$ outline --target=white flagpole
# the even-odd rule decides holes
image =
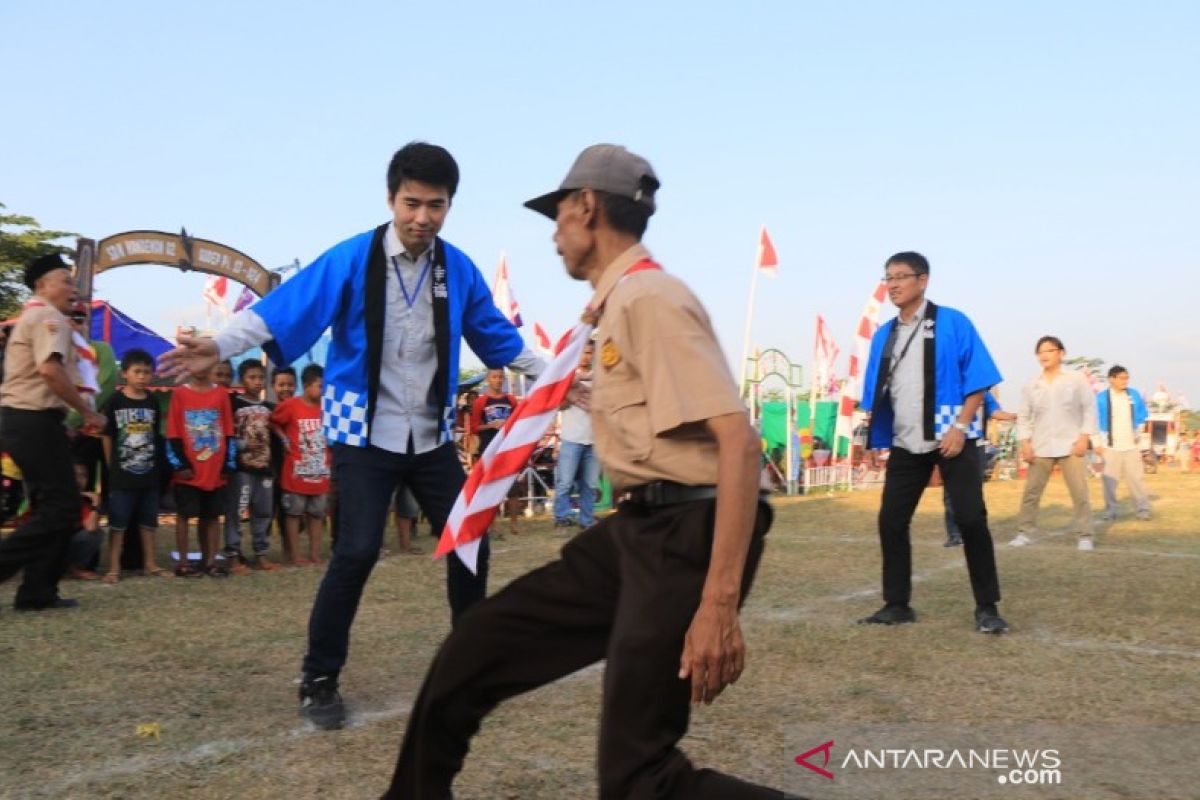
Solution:
[[[820,357],[818,353],[818,349],[820,334],[820,325],[818,319],[816,330],[816,336],[814,340],[814,351],[813,366],[810,377],[809,422],[810,436],[815,444],[815,418],[816,398],[818,382],[818,372],[822,371],[820,367]]]
[[[752,319],[758,274],[760,270],[757,252],[752,272],[752,277],[747,307],[740,372],[739,390],[743,397],[746,393],[747,373],[747,365],[750,353],[750,344],[752,324]]]

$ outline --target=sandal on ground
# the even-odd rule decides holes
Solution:
[[[102,578],[103,583],[110,585],[114,585],[118,583],[120,578],[120,572],[110,572],[105,574]]]
[[[188,577],[192,578],[201,577],[203,573],[190,565],[179,565],[174,571],[174,575],[177,577]]]
[[[147,577],[153,577],[168,578],[172,577],[172,573],[168,570],[163,568],[156,567],[148,570],[143,570],[143,575]]]

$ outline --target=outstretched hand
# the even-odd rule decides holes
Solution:
[[[175,379],[177,383],[183,383],[193,375],[208,372],[220,362],[219,350],[215,341],[211,338],[180,334],[177,337],[178,346],[159,357],[158,371],[161,376]]]

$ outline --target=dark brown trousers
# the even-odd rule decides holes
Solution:
[[[677,678],[684,638],[697,607],[710,560],[715,502],[706,500],[652,509],[629,503],[567,543],[558,560],[527,574],[462,615],[434,660],[413,708],[393,779],[385,797],[412,800],[440,800],[451,797],[451,786],[484,716],[505,699],[549,683],[605,658],[598,762],[600,797],[628,799],[781,798],[781,793],[712,771],[696,769],[676,746],[689,724],[690,682]],[[773,513],[766,504],[760,504],[743,580],[743,601],[751,586]]]

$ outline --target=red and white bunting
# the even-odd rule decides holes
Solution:
[[[209,276],[206,280],[202,294],[204,300],[211,305],[218,306],[223,306],[227,292],[228,279],[224,276]]]
[[[871,340],[879,326],[879,319],[883,305],[886,299],[886,283],[881,280],[877,285],[868,300],[856,327],[855,336],[855,347],[850,356],[847,379],[843,387],[836,426],[835,440],[847,439],[846,452],[848,457],[850,452],[849,441],[853,435],[852,424],[855,407],[861,399],[862,383],[867,359],[869,355]]]

